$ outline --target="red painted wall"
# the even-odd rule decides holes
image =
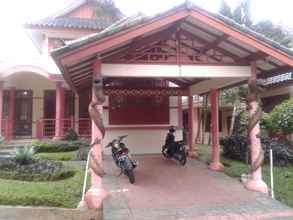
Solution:
[[[146,125],[155,124],[169,124],[170,113],[169,112],[169,97],[146,97],[124,96],[109,96],[109,125],[129,125],[148,124]]]

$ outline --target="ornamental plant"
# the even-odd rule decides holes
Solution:
[[[30,163],[33,159],[33,156],[35,152],[34,148],[32,147],[24,146],[26,147],[21,148],[17,148],[15,151],[15,159],[20,165],[21,163],[21,165]]]
[[[263,128],[267,130],[270,134],[276,135],[279,133],[281,133],[285,135],[292,134],[293,132],[293,98],[290,98],[275,107],[272,112],[266,115],[263,120]]]

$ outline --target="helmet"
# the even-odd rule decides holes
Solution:
[[[169,132],[173,132],[172,133],[176,131],[175,127],[174,126],[170,126],[169,131]]]

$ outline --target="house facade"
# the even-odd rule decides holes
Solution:
[[[8,140],[29,138],[35,139],[50,138],[61,139],[70,127],[75,130],[79,136],[88,138],[91,133],[91,123],[88,112],[88,105],[91,99],[91,89],[85,88],[82,92],[77,94],[72,91],[61,74],[59,70],[51,60],[50,52],[55,49],[64,46],[70,41],[99,32],[110,26],[114,21],[105,16],[96,16],[97,1],[92,0],[79,0],[56,14],[40,20],[26,23],[25,27],[29,33],[42,58],[42,62],[18,63],[0,62],[0,94],[2,98],[0,102],[3,107],[0,112],[1,118],[0,123],[2,135]],[[141,97],[121,96],[116,94],[108,95],[104,107],[104,120],[107,131],[106,142],[119,135],[129,134],[128,144],[133,147],[133,153],[159,153],[166,133],[169,126],[173,125],[177,127],[177,138],[182,139],[182,129],[188,130],[188,112],[189,106],[187,98],[182,100],[182,96],[177,96],[175,91],[173,96],[163,97],[159,96],[151,98],[147,96]],[[109,79],[107,83],[113,87],[162,88],[170,85],[175,88],[184,87],[202,80],[189,78],[179,79],[169,78],[160,80],[147,78],[143,79],[133,79],[123,82],[117,79]],[[290,83],[280,87],[276,87],[262,95],[266,111],[271,110],[273,106],[292,93]],[[210,142],[210,126],[206,126],[205,132],[200,119],[201,115],[202,103],[194,99],[193,116],[194,126],[193,132],[198,138],[198,142]],[[229,127],[232,110],[232,106],[226,105],[219,105],[219,128],[222,135],[228,134]],[[234,53],[240,52],[241,48],[234,43]],[[83,66],[78,66],[76,75],[84,70]],[[212,44],[204,51],[212,53]],[[223,57],[223,49],[214,56]],[[204,43],[199,38],[197,44]],[[244,47],[242,53],[249,52]],[[216,35],[212,32],[208,31],[207,34]],[[225,52],[226,58],[231,54]],[[262,56],[260,53],[253,56]],[[186,98],[189,94],[184,94]]]
[[[0,77],[1,81],[0,94],[2,98],[1,127],[2,135],[8,141],[16,139],[45,139],[49,138],[60,139],[70,129],[74,129],[80,137],[89,138],[91,133],[91,122],[88,112],[88,106],[91,99],[91,88],[85,88],[82,93],[77,94],[72,91],[51,59],[50,52],[55,49],[64,45],[73,40],[101,31],[111,25],[114,21],[105,16],[96,16],[97,1],[87,0],[74,1],[76,2],[56,14],[40,20],[26,23],[25,26],[40,54],[42,62],[28,63],[19,64],[6,62],[0,63]],[[178,139],[182,139],[182,104],[178,96],[150,98],[149,96],[140,97],[118,96],[114,94],[106,97],[106,102],[104,106],[104,120],[107,131],[106,143],[119,135],[129,134],[128,143],[134,153],[159,153],[166,133],[170,125],[176,126],[179,131],[177,135]],[[143,81],[134,79],[123,84],[119,82],[111,82],[112,85],[119,86],[157,87],[166,86],[169,82],[165,80],[159,80],[144,79]],[[148,144],[151,139],[153,144]]]

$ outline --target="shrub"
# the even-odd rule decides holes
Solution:
[[[64,137],[63,140],[68,141],[74,141],[78,140],[78,136],[74,129],[70,128],[72,129],[68,129],[67,132],[66,132]]]
[[[250,155],[250,151],[247,144],[247,137],[242,135],[233,135],[229,137],[225,137],[221,138],[220,142],[223,147],[223,156],[227,158],[236,160],[244,162],[248,162]],[[261,139],[262,147],[264,151],[265,161],[269,163],[269,149],[272,148],[273,152],[273,156],[276,165],[283,166],[293,162],[293,153],[290,149],[290,146],[278,141],[277,139],[272,139],[266,136],[262,136]]]
[[[20,164],[13,159],[4,159],[6,160],[1,160],[0,165],[0,178],[27,181],[50,181],[61,180],[72,176],[76,173],[74,171],[63,166],[61,162],[50,161],[44,160],[32,160],[27,164]]]
[[[34,148],[33,147],[29,147],[28,146],[21,148],[17,148],[15,151],[15,159],[18,163],[23,164],[27,164],[31,162],[33,158],[33,156],[35,152]]]
[[[271,113],[267,114],[264,118],[263,128],[267,130],[269,134],[275,134],[279,132],[277,131],[281,131],[285,135],[293,133],[293,98],[290,99],[285,101],[275,107]]]
[[[39,159],[51,160],[58,161],[66,161],[75,160],[76,158],[76,152],[78,151],[69,151],[71,152],[66,152],[50,153],[39,153],[35,154],[34,158]]]
[[[87,160],[88,154],[90,149],[89,145],[88,147],[80,147],[78,151],[77,152],[76,156],[76,160],[85,161]]]
[[[247,137],[243,135],[233,135],[229,137],[223,137],[220,139],[220,143],[223,147],[223,156],[227,158],[245,162],[248,160],[248,152]]]
[[[76,141],[36,141],[32,144],[36,151],[37,152],[39,153],[44,152],[51,153],[64,152],[75,151],[79,149],[81,147],[88,147],[90,142],[87,140],[78,140]]]

